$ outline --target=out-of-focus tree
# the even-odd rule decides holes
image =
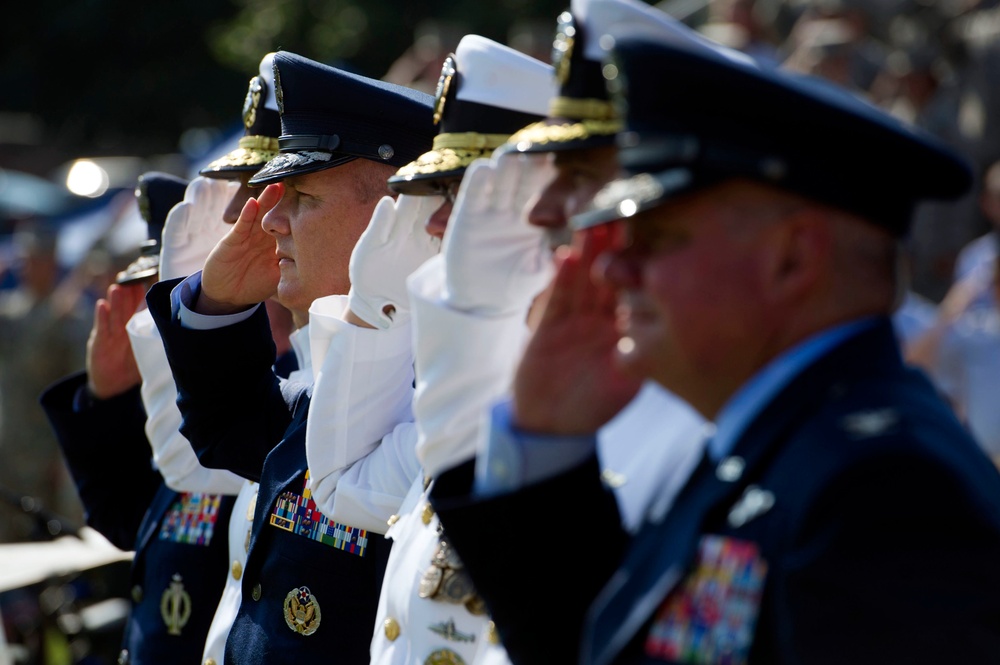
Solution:
[[[165,3],[145,3],[132,0],[35,0],[17,5],[16,15],[0,23],[0,114],[30,114],[43,126],[41,143],[68,153],[87,154],[126,153],[140,155],[175,151],[182,132],[195,127],[230,127],[238,122],[238,112],[248,78],[253,75],[264,52],[283,49],[380,79],[414,44],[419,35],[430,36],[438,25],[442,50],[454,47],[461,32],[474,32],[507,44],[513,26],[534,22],[554,26],[554,18],[569,5],[568,0],[496,0],[492,2],[456,3],[444,0],[377,0],[175,0]],[[0,132],[0,143],[13,140]]]

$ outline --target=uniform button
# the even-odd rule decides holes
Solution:
[[[137,603],[141,602],[143,595],[143,590],[141,585],[134,585],[131,591],[131,595],[134,602]]]
[[[117,662],[120,665],[127,665],[130,661],[130,655],[128,649],[122,649],[119,654]]]
[[[744,459],[738,456],[730,456],[722,460],[716,469],[716,475],[719,480],[726,482],[736,482],[741,476],[745,467],[745,463]]]
[[[232,576],[234,580],[239,580],[242,575],[242,568],[241,564],[237,559],[232,562],[231,570]]]
[[[259,601],[262,594],[261,589],[261,585],[258,583],[253,586],[252,591],[252,597],[254,601]]]
[[[388,526],[393,526],[400,518],[399,514],[394,514],[390,516],[390,517],[387,521]]]
[[[395,641],[400,634],[400,628],[399,624],[395,619],[390,617],[384,620],[384,633],[389,641]]]
[[[421,518],[424,525],[429,525],[434,515],[434,510],[430,503],[426,503],[424,507],[422,513]]]
[[[216,661],[212,658],[208,658],[204,661],[204,665],[217,665]]]

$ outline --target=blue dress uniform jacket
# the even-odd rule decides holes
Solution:
[[[226,468],[260,483],[246,564],[242,577],[242,601],[226,644],[226,663],[367,662],[382,577],[390,543],[380,536],[330,522],[316,509],[306,488],[305,434],[310,392],[304,384],[280,381],[273,372],[274,348],[264,307],[241,323],[212,330],[185,330],[171,313],[170,291],[179,281],[166,281],[153,286],[146,299],[165,345],[178,390],[178,402],[183,418],[181,429],[206,467]]]
[[[138,387],[108,400],[92,400],[82,408],[74,408],[74,401],[85,388],[86,374],[73,375],[49,387],[40,398],[42,405],[56,433],[86,511],[87,523],[121,549],[135,551],[131,572],[131,607],[123,638],[120,664],[199,663],[206,635],[221,594],[228,565],[227,532],[233,497],[179,493],[167,487],[153,466],[151,450],[144,433],[145,414]]]
[[[617,523],[612,496],[599,482],[599,468],[593,459],[555,478],[494,499],[476,500],[470,493],[470,469],[457,469],[438,480],[431,495],[436,509],[491,612],[513,661],[520,663],[750,662],[769,663],[1000,663],[1000,476],[921,373],[903,366],[889,320],[842,343],[795,378],[757,416],[726,458],[714,463],[705,458],[664,518],[648,523],[631,541]],[[536,522],[560,524],[565,537],[536,548],[520,527]]]

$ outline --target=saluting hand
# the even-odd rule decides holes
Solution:
[[[234,183],[228,180],[214,179],[198,176],[188,184],[183,201],[174,206],[167,215],[162,233],[162,248],[160,254],[159,274],[160,280],[164,280],[191,275],[202,268],[208,255],[223,236],[231,229],[223,218],[224,212],[236,188]]]
[[[275,295],[280,278],[280,273],[274,238],[263,229],[262,222],[264,215],[277,205],[284,192],[284,184],[278,183],[267,186],[257,199],[248,200],[235,224],[210,253],[203,269],[201,292],[194,310],[203,314],[227,314],[242,311]]]
[[[616,292],[608,284],[595,282],[592,273],[595,260],[605,249],[605,236],[611,231],[608,226],[576,232],[573,248],[560,247],[556,253],[557,273],[549,290],[540,321],[525,351],[515,375],[513,399],[515,425],[531,432],[571,435],[592,433],[607,422],[631,401],[641,386],[641,380],[624,375],[617,366],[616,357],[620,334],[616,328]]]
[[[348,297],[348,305],[351,312],[372,327],[383,329],[401,325],[410,319],[409,297],[406,287],[406,277],[439,251],[439,242],[425,232],[423,227],[430,216],[442,203],[441,196],[414,196],[401,194],[395,199],[386,195],[377,205],[368,226],[357,242],[350,259],[349,270],[351,285]]]
[[[99,299],[95,305],[93,326],[87,342],[86,357],[86,366],[88,378],[88,389],[93,396],[99,399],[107,399],[125,392],[141,383],[141,378],[126,330],[126,324],[144,300],[145,290],[141,284],[123,285],[113,284],[107,290],[106,299]]]

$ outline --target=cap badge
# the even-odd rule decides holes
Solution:
[[[136,187],[135,194],[140,214],[143,220],[148,224],[151,220],[151,204],[148,192],[148,184],[144,179],[140,178]]]
[[[317,631],[321,621],[321,612],[316,598],[305,585],[288,592],[284,602],[284,619],[289,628],[297,633],[306,636],[311,635]]]
[[[556,32],[552,48],[551,61],[555,71],[558,82],[563,85],[567,82],[570,72],[570,64],[577,32],[574,19],[571,13],[567,11],[558,16]]]
[[[276,103],[280,114],[284,114],[283,92],[280,80],[280,74],[277,62],[273,63],[273,83],[275,87],[275,93]]]
[[[263,86],[259,76],[255,76],[250,80],[248,92],[243,107],[243,120],[245,128],[248,130],[252,127],[256,120],[257,110],[262,96]]]
[[[433,121],[435,125],[439,123],[442,117],[447,95],[451,85],[452,80],[456,73],[455,59],[453,55],[449,55],[444,61],[437,85],[435,96]]]

